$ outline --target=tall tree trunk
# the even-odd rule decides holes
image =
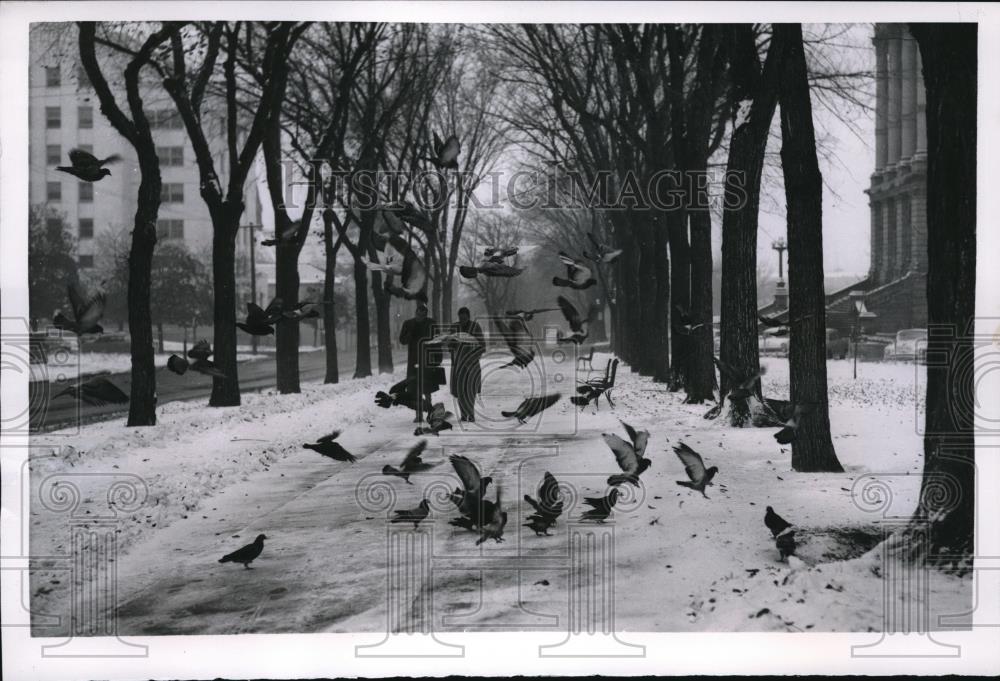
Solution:
[[[214,333],[214,362],[225,377],[213,377],[213,386],[209,405],[215,407],[238,406],[241,402],[237,361],[236,293],[235,260],[236,239],[243,206],[223,205],[213,210],[213,246],[212,257],[214,302],[213,309]]]
[[[337,339],[335,296],[336,261],[339,244],[334,245],[333,211],[327,208],[323,213],[325,257],[323,307],[324,336],[326,369],[324,383],[330,384],[339,382],[339,365]]]
[[[839,472],[843,470],[836,456],[830,433],[826,358],[825,303],[822,233],[822,181],[817,158],[807,71],[800,24],[781,24],[774,27],[775,40],[783,40],[785,58],[780,92],[782,145],[781,153],[787,208],[790,336],[789,340],[790,396],[792,404],[804,406],[809,410],[801,419],[797,437],[792,441],[792,468],[800,472]]]
[[[372,290],[375,302],[376,318],[377,350],[379,373],[390,373],[394,372],[392,353],[392,346],[393,340],[390,327],[390,306],[391,298],[389,293],[384,290],[382,280],[382,274],[378,272],[371,272]]]
[[[686,310],[690,309],[691,282],[690,277],[690,251],[686,223],[686,215],[682,213],[683,218],[668,228],[669,257],[671,262],[670,281],[671,302],[670,319],[671,374],[670,391],[681,391],[685,384],[688,362],[688,348],[687,337],[674,331],[674,316],[677,306]]]
[[[656,307],[656,259],[654,251],[654,230],[658,228],[649,214],[632,213],[633,224],[639,226],[638,278],[637,295],[639,328],[653,330],[657,324]],[[636,362],[640,375],[652,377],[655,372],[655,362],[657,343],[653,337],[643,334]]]
[[[936,563],[952,560],[945,553],[970,558],[974,550],[975,491],[974,420],[975,386],[973,337],[975,317],[977,174],[977,24],[910,24],[921,53],[926,94],[927,138],[927,222],[928,252],[927,297],[929,337],[927,356],[946,357],[948,362],[928,363],[927,374],[923,480],[917,518],[930,523],[929,542],[918,548],[927,559]],[[938,494],[942,486],[954,494]]]
[[[164,345],[163,322],[157,322],[157,352],[162,354],[164,351]]]
[[[668,235],[672,222],[676,221],[679,214],[674,211],[667,211],[662,216],[665,224],[659,224],[654,234],[654,253],[656,265],[655,327],[652,333],[655,346],[654,371],[653,377],[656,382],[669,383],[671,379],[670,360],[670,299],[671,293],[670,284],[671,270],[667,247]]]
[[[367,292],[367,269],[365,265],[359,258],[355,258],[354,265],[355,305],[356,328],[357,332],[356,363],[354,378],[361,378],[371,376],[370,328]],[[363,252],[359,244],[358,251]]]
[[[702,324],[686,339],[689,353],[685,385],[687,403],[698,404],[714,398],[714,386],[715,380],[713,356],[711,217],[707,209],[694,209],[689,212],[691,239],[691,297],[690,314],[695,325]]]
[[[291,320],[282,320],[275,324],[275,342],[276,386],[279,393],[284,394],[300,392],[299,365],[300,324]],[[300,282],[298,271],[298,245],[292,242],[280,242],[275,246],[276,252],[275,275],[276,279],[276,297],[281,299],[283,308],[292,310],[298,301]],[[284,211],[275,210],[275,228],[277,234],[289,227],[286,217],[278,218]]]
[[[772,40],[762,74],[760,68],[752,25],[740,24],[730,28],[731,71],[737,112],[741,102],[750,101],[749,120],[735,127],[731,139],[727,166],[722,229],[722,247],[720,359],[740,376],[748,377],[760,372],[758,338],[756,259],[760,188],[766,146],[776,104],[781,67],[780,41]],[[733,426],[741,427],[748,422],[749,414],[745,399],[730,404],[729,420]],[[725,395],[734,386],[724,373],[720,378],[720,394]],[[760,398],[760,382],[756,390]]]
[[[127,289],[128,317],[130,339],[131,377],[129,411],[127,427],[156,425],[156,382],[150,302],[152,261],[156,240],[156,223],[160,202],[161,180],[158,163],[154,153],[152,160],[144,157],[140,167],[142,175],[138,195],[131,246],[128,262],[129,278]]]

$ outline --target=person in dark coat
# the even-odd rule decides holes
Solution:
[[[453,342],[450,347],[452,360],[450,383],[451,394],[457,398],[462,421],[475,422],[474,406],[476,397],[482,390],[482,378],[480,360],[485,351],[484,335],[479,324],[471,320],[468,308],[463,307],[458,310],[459,321],[452,325],[451,332],[468,334],[475,340],[466,342]]]
[[[430,402],[430,395],[444,383],[443,370],[440,366],[440,354],[426,342],[434,336],[435,321],[428,316],[428,309],[425,303],[418,303],[414,317],[403,322],[399,339],[400,343],[408,347],[407,370],[407,378],[417,378],[420,393],[427,398],[426,402]],[[417,403],[415,424],[423,421],[423,414]]]

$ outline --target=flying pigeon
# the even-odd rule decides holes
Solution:
[[[513,356],[513,361],[499,367],[502,368],[513,366],[519,368],[524,368],[534,360],[535,356],[535,349],[522,345],[520,341],[524,338],[523,335],[516,332],[513,327],[506,324],[501,319],[497,319],[493,322],[504,338]]]
[[[103,406],[107,404],[126,404],[130,400],[127,395],[107,378],[98,376],[68,387],[53,397],[57,398],[64,395],[73,397],[84,403],[95,406]]]
[[[584,498],[584,502],[591,507],[581,515],[580,521],[596,521],[602,523],[608,518],[620,495],[620,491],[617,487],[613,487],[607,495],[603,497],[592,497]]]
[[[68,152],[71,166],[57,166],[56,170],[70,174],[85,182],[96,182],[107,176],[111,176],[111,171],[103,167],[108,164],[120,161],[121,157],[115,154],[101,160],[90,153],[75,147]]]
[[[674,308],[675,313],[673,326],[680,334],[689,335],[698,329],[704,327],[705,323],[694,323],[694,317],[686,310],[679,305],[675,305]]]
[[[263,541],[268,538],[264,534],[260,534],[255,538],[254,542],[226,555],[217,562],[222,563],[230,562],[243,564],[245,569],[252,569],[249,564],[259,557],[263,549]]]
[[[615,455],[616,461],[624,473],[610,476],[607,481],[608,486],[615,486],[623,483],[627,483],[638,486],[638,476],[651,466],[651,461],[643,456],[646,448],[649,436],[649,431],[637,431],[629,425],[622,422],[632,442],[628,443],[615,434],[603,433],[602,437]]]
[[[508,418],[515,417],[522,425],[532,416],[540,413],[554,404],[560,399],[561,395],[558,393],[551,394],[539,397],[531,397],[524,399],[514,411],[501,411],[501,415]]]
[[[432,468],[435,464],[429,464],[422,461],[421,457],[427,446],[427,440],[419,440],[409,451],[403,462],[398,469],[390,465],[385,465],[382,470],[383,475],[389,475],[402,478],[406,483],[410,484],[409,477],[411,474]]]
[[[481,476],[478,468],[473,462],[463,455],[453,455],[449,458],[464,487],[456,490],[452,497],[460,513],[470,519],[476,527],[482,524],[484,498],[488,485],[493,481],[491,476]]]
[[[724,375],[732,385],[727,394],[731,400],[744,400],[750,397],[755,391],[760,378],[765,372],[764,367],[762,367],[754,374],[747,376],[743,376],[734,368],[720,359],[713,356],[713,361],[719,369],[720,373]]]
[[[557,333],[557,342],[562,343],[567,342],[571,342],[578,345],[585,340],[589,335],[589,320],[583,318],[569,300],[562,296],[558,296],[557,302],[573,333],[569,336],[563,336],[561,332]]]
[[[257,336],[273,335],[275,320],[256,304],[252,302],[248,302],[246,320],[243,322],[236,322],[237,327],[249,334]]]
[[[68,295],[73,315],[72,319],[67,318],[61,311],[56,313],[53,318],[53,325],[57,328],[75,333],[79,336],[84,334],[95,333],[103,333],[103,328],[97,322],[102,317],[106,302],[106,295],[101,291],[88,298],[76,284],[69,284],[68,289]]]
[[[516,256],[519,247],[514,246],[512,247],[489,247],[485,249],[484,256],[492,262],[502,263],[504,258]]]
[[[390,520],[391,523],[397,523],[412,522],[414,526],[415,531],[418,527],[419,523],[429,516],[429,502],[423,498],[417,508],[413,509],[397,510],[393,512],[397,515]]]
[[[411,249],[405,249],[399,278],[401,284],[397,286],[393,284],[394,276],[387,276],[384,287],[386,291],[395,296],[408,300],[428,301],[425,289],[427,278],[427,273],[423,264]]]
[[[622,249],[612,249],[605,244],[598,241],[592,232],[588,232],[588,237],[594,246],[596,250],[595,254],[589,255],[584,251],[584,256],[596,262],[607,264],[613,263],[623,253]]]
[[[531,505],[535,512],[533,517],[538,517],[552,525],[562,512],[564,504],[557,480],[550,472],[546,472],[539,488],[537,501],[527,494],[524,495],[524,501]]]
[[[177,355],[172,355],[168,358],[167,365],[169,370],[178,375],[182,375],[186,373],[188,369],[206,375],[216,377],[225,378],[226,376],[212,361],[205,359],[201,359],[191,362],[184,358]]]
[[[374,230],[375,234],[382,239],[388,239],[394,236],[401,237],[406,234],[406,229],[401,218],[396,213],[396,211],[390,208],[384,208],[379,212],[383,220],[374,222]]]
[[[786,328],[792,324],[797,323],[812,316],[811,313],[796,318],[796,319],[785,322],[781,321],[776,317],[768,317],[758,313],[758,319],[761,325],[767,328]]]
[[[402,276],[403,268],[404,256],[396,250],[392,243],[388,243],[383,251],[376,250],[376,261],[372,261],[366,258],[362,258],[362,261],[369,270],[385,272],[389,275]]]
[[[808,405],[796,404],[792,409],[792,414],[784,423],[782,429],[775,433],[774,437],[779,444],[788,444],[792,442],[797,438],[802,416],[812,412],[812,405]]]
[[[534,316],[537,314],[546,312],[559,310],[561,308],[540,308],[542,309],[520,310],[507,310],[506,315],[511,318],[520,320],[523,323],[533,320]]]
[[[428,235],[432,234],[435,230],[434,224],[426,214],[407,201],[398,201],[383,206],[383,213],[387,222],[387,228],[398,236],[404,234],[404,229],[400,221],[416,227]],[[387,236],[383,232],[379,236]]]
[[[678,485],[687,487],[700,492],[707,499],[705,492],[705,487],[713,484],[712,480],[718,471],[716,465],[706,469],[701,456],[685,444],[681,443],[673,447],[674,451],[685,466],[685,470],[690,480],[686,481],[675,481]]]
[[[567,267],[567,278],[553,277],[552,283],[556,286],[567,287],[578,290],[586,289],[596,284],[596,280],[592,275],[592,271],[580,261],[575,259],[564,252],[559,252],[559,256],[561,260]]]
[[[458,267],[462,277],[471,279],[480,274],[489,277],[511,278],[519,275],[525,270],[511,266],[501,261],[497,262],[490,260],[485,260],[477,266],[462,265]]]
[[[187,356],[192,359],[199,360],[207,360],[213,353],[211,346],[208,340],[202,339],[189,348],[187,352]]]
[[[299,228],[299,223],[293,221],[286,225],[284,229],[280,231],[276,231],[274,238],[261,241],[261,245],[266,247],[275,246],[281,243],[291,242],[294,238]]]
[[[380,407],[388,409],[393,406],[403,406],[414,410],[419,401],[423,402],[422,411],[429,412],[433,409],[428,398],[419,394],[417,388],[417,377],[412,377],[404,379],[390,387],[388,392],[378,391],[375,396],[375,403]]]
[[[352,463],[356,462],[356,458],[335,440],[340,435],[340,431],[334,431],[333,433],[319,438],[315,444],[303,444],[304,448],[312,450],[326,457],[339,461]]]
[[[461,148],[458,138],[454,135],[449,136],[443,143],[435,131],[433,134],[433,150],[434,156],[430,157],[423,157],[424,160],[429,160],[437,169],[458,169],[458,163],[457,161]]]
[[[431,434],[437,436],[441,431],[453,429],[453,425],[449,419],[454,418],[454,414],[446,410],[443,403],[437,403],[427,416],[427,426],[417,426],[414,435],[418,436],[422,435]]]

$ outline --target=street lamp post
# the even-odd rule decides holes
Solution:
[[[853,345],[853,379],[857,379],[857,358],[861,329],[860,323],[862,319],[873,319],[877,316],[866,309],[864,302],[864,291],[853,291],[849,294],[853,302],[853,307],[854,311],[851,336],[851,340]]]
[[[772,249],[778,252],[779,256],[779,282],[783,282],[783,254],[786,249],[787,251],[787,244],[783,238],[780,238],[772,243]]]
[[[255,259],[256,241],[255,230],[262,228],[262,225],[252,224],[241,225],[241,228],[247,228],[249,237],[250,280],[251,297],[253,304],[258,304],[256,290],[256,274]],[[256,335],[251,335],[251,342],[252,354],[257,354],[258,350],[258,339]]]

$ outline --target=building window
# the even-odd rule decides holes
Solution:
[[[62,196],[61,191],[62,186],[60,182],[47,182],[47,189],[46,196],[48,201],[61,201]]]
[[[46,87],[56,87],[60,86],[60,66],[54,66],[52,67],[45,67],[46,83]]]
[[[161,187],[161,203],[180,203],[184,201],[184,185],[181,183],[164,183]]]
[[[79,223],[79,238],[93,238],[93,227],[94,223],[92,218],[80,218]]]
[[[93,110],[91,106],[80,106],[78,109],[78,129],[93,129]]]
[[[88,182],[81,182],[79,185],[79,191],[78,195],[80,203],[93,203],[93,185]]]
[[[46,107],[46,129],[57,129],[61,128],[61,111],[60,107]]]
[[[90,88],[90,81],[88,76],[86,70],[82,64],[79,64],[77,71],[77,82],[79,87],[86,88]]]
[[[154,129],[181,129],[183,126],[180,117],[177,112],[169,109],[150,110],[149,117],[150,127]]]
[[[77,148],[90,154],[94,153],[93,152],[93,146],[89,144],[81,144],[77,146]]]
[[[94,265],[94,256],[89,254],[85,255],[82,254],[78,256],[78,263],[81,268],[92,268]]]
[[[46,159],[47,165],[58,165],[61,161],[61,145],[46,145]]]
[[[184,237],[184,221],[181,219],[161,219],[157,221],[157,238],[165,240],[182,240]]]
[[[171,146],[169,147],[157,147],[156,152],[163,167],[170,166],[174,167],[183,166],[184,162],[184,146]]]

